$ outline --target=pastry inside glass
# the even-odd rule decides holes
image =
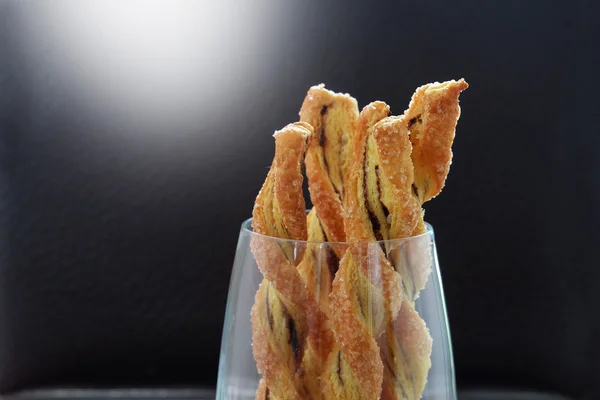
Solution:
[[[469,86],[462,80],[424,85],[417,90],[403,115],[393,116],[386,104],[377,100],[358,111],[357,101],[348,95],[331,92],[320,85],[310,89],[301,107],[300,120],[275,133],[275,158],[254,206],[252,228],[258,235],[251,242],[251,249],[264,279],[257,292],[251,314],[254,357],[261,377],[256,399],[419,399],[423,393],[431,365],[432,342],[427,324],[415,309],[415,302],[428,281],[432,263],[431,240],[407,240],[428,235],[422,205],[439,194],[445,183],[452,157],[451,148],[460,111],[458,95]],[[302,189],[305,168],[313,208],[307,215]]]

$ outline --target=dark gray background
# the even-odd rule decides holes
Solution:
[[[446,289],[459,387],[519,387],[594,398],[599,394],[599,263],[600,143],[598,85],[598,6],[591,1],[405,1],[381,3],[261,2],[86,2],[49,0],[0,2],[0,391],[46,386],[214,385],[228,280],[240,222],[250,215],[253,200],[265,176],[273,151],[272,132],[295,119],[308,87],[323,82],[333,90],[352,93],[362,106],[375,98],[388,102],[396,113],[403,112],[415,87],[427,82],[465,77],[471,86],[460,99],[463,112],[458,128],[452,170],[444,194],[427,206],[427,220],[435,226]]]

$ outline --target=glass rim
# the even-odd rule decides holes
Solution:
[[[305,245],[326,245],[343,246],[361,244],[401,243],[410,240],[417,240],[426,236],[433,236],[434,230],[431,224],[424,222],[427,231],[417,235],[399,238],[385,240],[354,242],[339,242],[317,241],[302,240],[281,238],[258,233],[253,231],[251,226],[252,218],[248,218],[242,222],[241,231],[249,234],[252,236],[256,236],[271,239],[280,242],[289,242]]]

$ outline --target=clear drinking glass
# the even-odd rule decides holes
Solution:
[[[288,354],[280,356],[290,368],[282,368],[277,372],[283,382],[290,373],[305,380],[310,379],[310,374],[304,362],[307,352],[308,335],[299,331],[311,331],[309,317],[302,323],[292,320],[292,316],[301,315],[307,309],[284,297],[273,287],[285,283],[285,278],[277,275],[274,279],[280,282],[265,281],[262,293],[257,293],[264,279],[259,263],[290,263],[302,278],[306,287],[294,289],[300,292],[304,290],[314,305],[331,320],[343,307],[336,309],[330,300],[331,282],[336,274],[344,276],[347,292],[356,294],[349,310],[355,310],[357,321],[361,321],[365,327],[351,326],[339,335],[343,336],[351,332],[368,332],[377,342],[386,377],[383,386],[400,384],[408,379],[406,399],[417,399],[420,393],[425,400],[456,400],[456,394],[452,350],[441,279],[432,227],[426,223],[426,233],[409,238],[358,244],[296,241],[269,237],[252,232],[250,219],[242,224],[231,278],[223,331],[216,400],[228,400],[254,399],[261,379],[253,353],[253,347],[264,345],[264,341],[253,345],[252,308],[268,292],[282,297],[281,308],[294,310],[282,316],[270,300],[271,309],[263,304],[254,316],[265,323],[267,334],[285,325],[289,330],[278,330],[288,337],[278,339],[282,346],[289,345]],[[386,286],[383,278],[391,266],[402,278],[400,312],[389,312],[393,307],[383,294]],[[355,379],[354,372],[342,358],[346,358],[340,347],[340,337],[336,335],[331,353],[340,353],[338,366],[324,370],[340,373],[338,384],[348,384],[348,377]],[[328,379],[337,380],[338,376],[324,374],[319,387]],[[340,268],[345,257],[353,257],[356,261]],[[305,398],[334,398],[342,396],[313,395]],[[426,324],[431,338],[422,329],[422,320]],[[390,368],[394,370],[399,383],[393,381]],[[430,370],[421,366],[427,363],[430,350]],[[384,391],[381,398],[393,398]],[[417,389],[419,382],[423,382],[424,390]],[[280,357],[276,351],[271,356]],[[288,321],[276,321],[288,317]]]

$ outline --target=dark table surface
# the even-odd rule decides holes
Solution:
[[[74,399],[99,400],[120,398],[125,399],[159,399],[182,400],[211,400],[215,398],[215,392],[211,389],[196,389],[61,389],[30,391],[18,393],[10,396],[0,397],[0,399],[7,400],[30,400],[38,399],[67,400]],[[461,390],[458,395],[458,400],[570,400],[569,398],[551,394],[517,391],[495,390]]]

